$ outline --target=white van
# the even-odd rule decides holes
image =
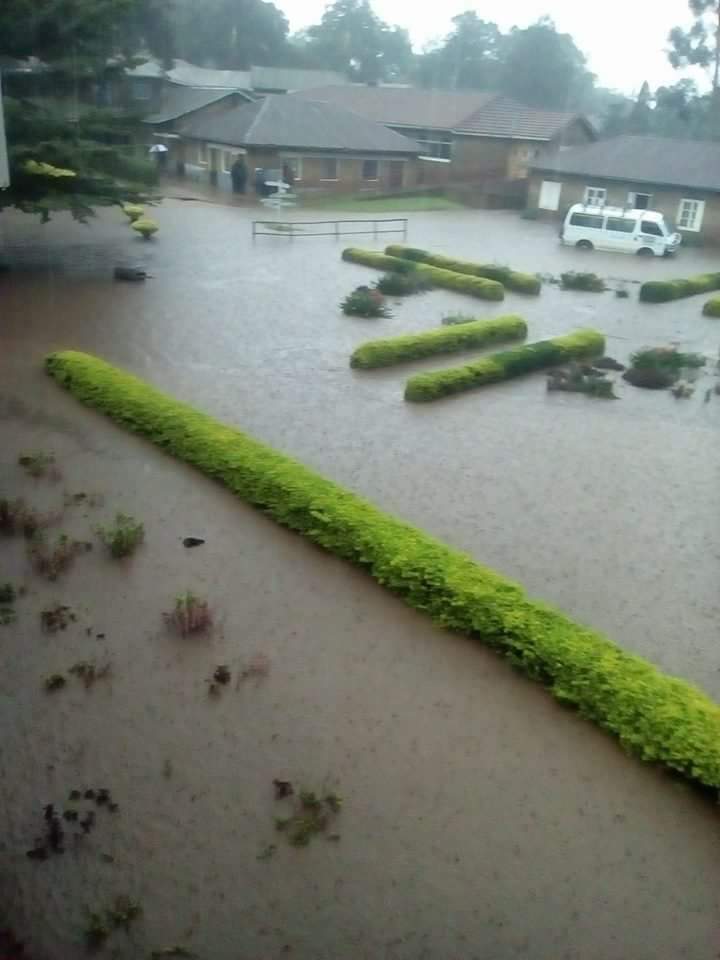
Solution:
[[[651,255],[662,256],[676,252],[681,242],[681,235],[668,227],[662,213],[650,210],[586,205],[578,203],[570,207],[564,221],[560,236],[564,244],[587,250],[595,249],[624,252],[647,256]]]

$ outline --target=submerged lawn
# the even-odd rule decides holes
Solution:
[[[393,197],[379,197],[367,198],[355,196],[335,196],[318,198],[306,201],[303,205],[325,210],[337,210],[361,213],[402,212],[419,212],[464,209],[462,204],[443,195],[417,195],[411,196],[401,195]]]

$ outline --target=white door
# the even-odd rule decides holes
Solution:
[[[556,211],[559,209],[561,189],[562,189],[562,183],[553,181],[542,181],[539,197],[538,206],[540,210]]]

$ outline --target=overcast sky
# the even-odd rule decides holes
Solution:
[[[449,30],[451,17],[468,9],[475,9],[481,18],[497,22],[505,30],[513,25],[526,26],[546,14],[553,18],[559,30],[570,33],[588,58],[590,69],[598,75],[600,84],[631,93],[637,91],[646,78],[652,87],[673,82],[685,75],[672,71],[665,54],[668,32],[675,25],[689,23],[688,4],[683,0],[520,0],[483,0],[481,5],[473,6],[466,0],[448,0],[440,4],[406,0],[371,0],[374,9],[383,20],[406,27],[417,51],[433,39],[443,37]],[[325,8],[325,0],[275,0],[287,16],[293,31],[318,21]]]

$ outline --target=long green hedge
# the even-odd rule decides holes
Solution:
[[[639,297],[641,301],[655,303],[672,301],[674,300],[720,289],[720,272],[697,275],[684,279],[648,281],[640,287]]]
[[[589,329],[575,331],[570,334],[508,349],[479,359],[464,366],[439,370],[413,376],[406,382],[405,399],[411,401],[429,401],[528,373],[540,369],[564,363],[570,360],[598,354],[604,350],[605,342],[602,334]]]
[[[370,341],[363,344],[354,351],[350,360],[350,367],[367,369],[381,367],[438,354],[448,354],[509,340],[522,339],[527,335],[527,324],[520,316],[510,315],[490,320],[477,320],[466,324],[449,326],[420,333]]]
[[[453,258],[439,254],[434,254],[424,250],[401,245],[388,245],[384,251],[387,255],[424,263],[456,272],[489,279],[499,282],[508,289],[525,294],[538,295],[541,291],[541,281],[536,275],[514,271],[502,265],[479,263]]]
[[[416,262],[415,269],[437,286],[491,301],[500,301],[504,299],[504,287],[498,282],[478,277],[474,277]],[[410,261],[371,251],[354,248],[346,248],[341,255],[344,260],[384,270],[391,271],[406,268]]]
[[[626,748],[647,761],[662,764],[708,786],[720,787],[720,708],[701,691],[685,681],[664,675],[646,660],[626,652],[601,634],[575,623],[548,605],[528,599],[521,587],[421,531],[378,510],[368,502],[252,438],[160,392],[135,377],[90,355],[69,351],[47,357],[47,370],[80,400],[222,483],[245,501],[334,554],[357,565],[414,608],[429,615],[439,625],[472,636],[500,652],[532,678],[545,684],[555,696],[618,737]]]

